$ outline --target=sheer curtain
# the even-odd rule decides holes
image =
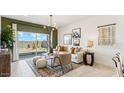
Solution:
[[[14,32],[12,33],[14,33],[14,37],[13,37],[15,42],[13,44],[13,61],[15,61],[19,60],[18,45],[18,37],[17,24],[13,23],[12,26],[12,28]]]

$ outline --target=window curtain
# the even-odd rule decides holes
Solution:
[[[17,36],[18,33],[17,28],[17,24],[13,23],[12,22],[12,27],[14,35],[14,37],[13,37],[15,42],[13,44],[13,61],[15,61],[19,60],[19,55],[18,50],[19,52],[18,47],[18,36],[17,38],[18,34]]]

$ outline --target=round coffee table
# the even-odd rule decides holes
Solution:
[[[54,60],[54,56],[48,56],[46,57],[46,60],[50,60],[50,66],[49,63],[47,63],[47,66],[51,67],[52,68],[54,67],[54,63],[53,60]],[[49,61],[48,62],[49,62]]]

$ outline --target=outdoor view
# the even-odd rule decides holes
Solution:
[[[47,52],[48,48],[48,34],[35,33],[31,32],[23,32],[19,31],[18,35],[18,39],[19,51],[19,58],[22,59],[32,57],[39,55],[42,55],[42,53]]]

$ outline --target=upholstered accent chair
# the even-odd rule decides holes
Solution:
[[[56,55],[54,59],[54,64],[57,64],[57,66],[61,66],[61,69],[64,74],[65,72],[65,66],[68,67],[68,69],[73,69],[71,58],[71,53],[64,52],[60,52],[57,57]],[[68,65],[69,66],[67,66],[67,65]],[[55,67],[55,66],[54,65],[54,67]]]

